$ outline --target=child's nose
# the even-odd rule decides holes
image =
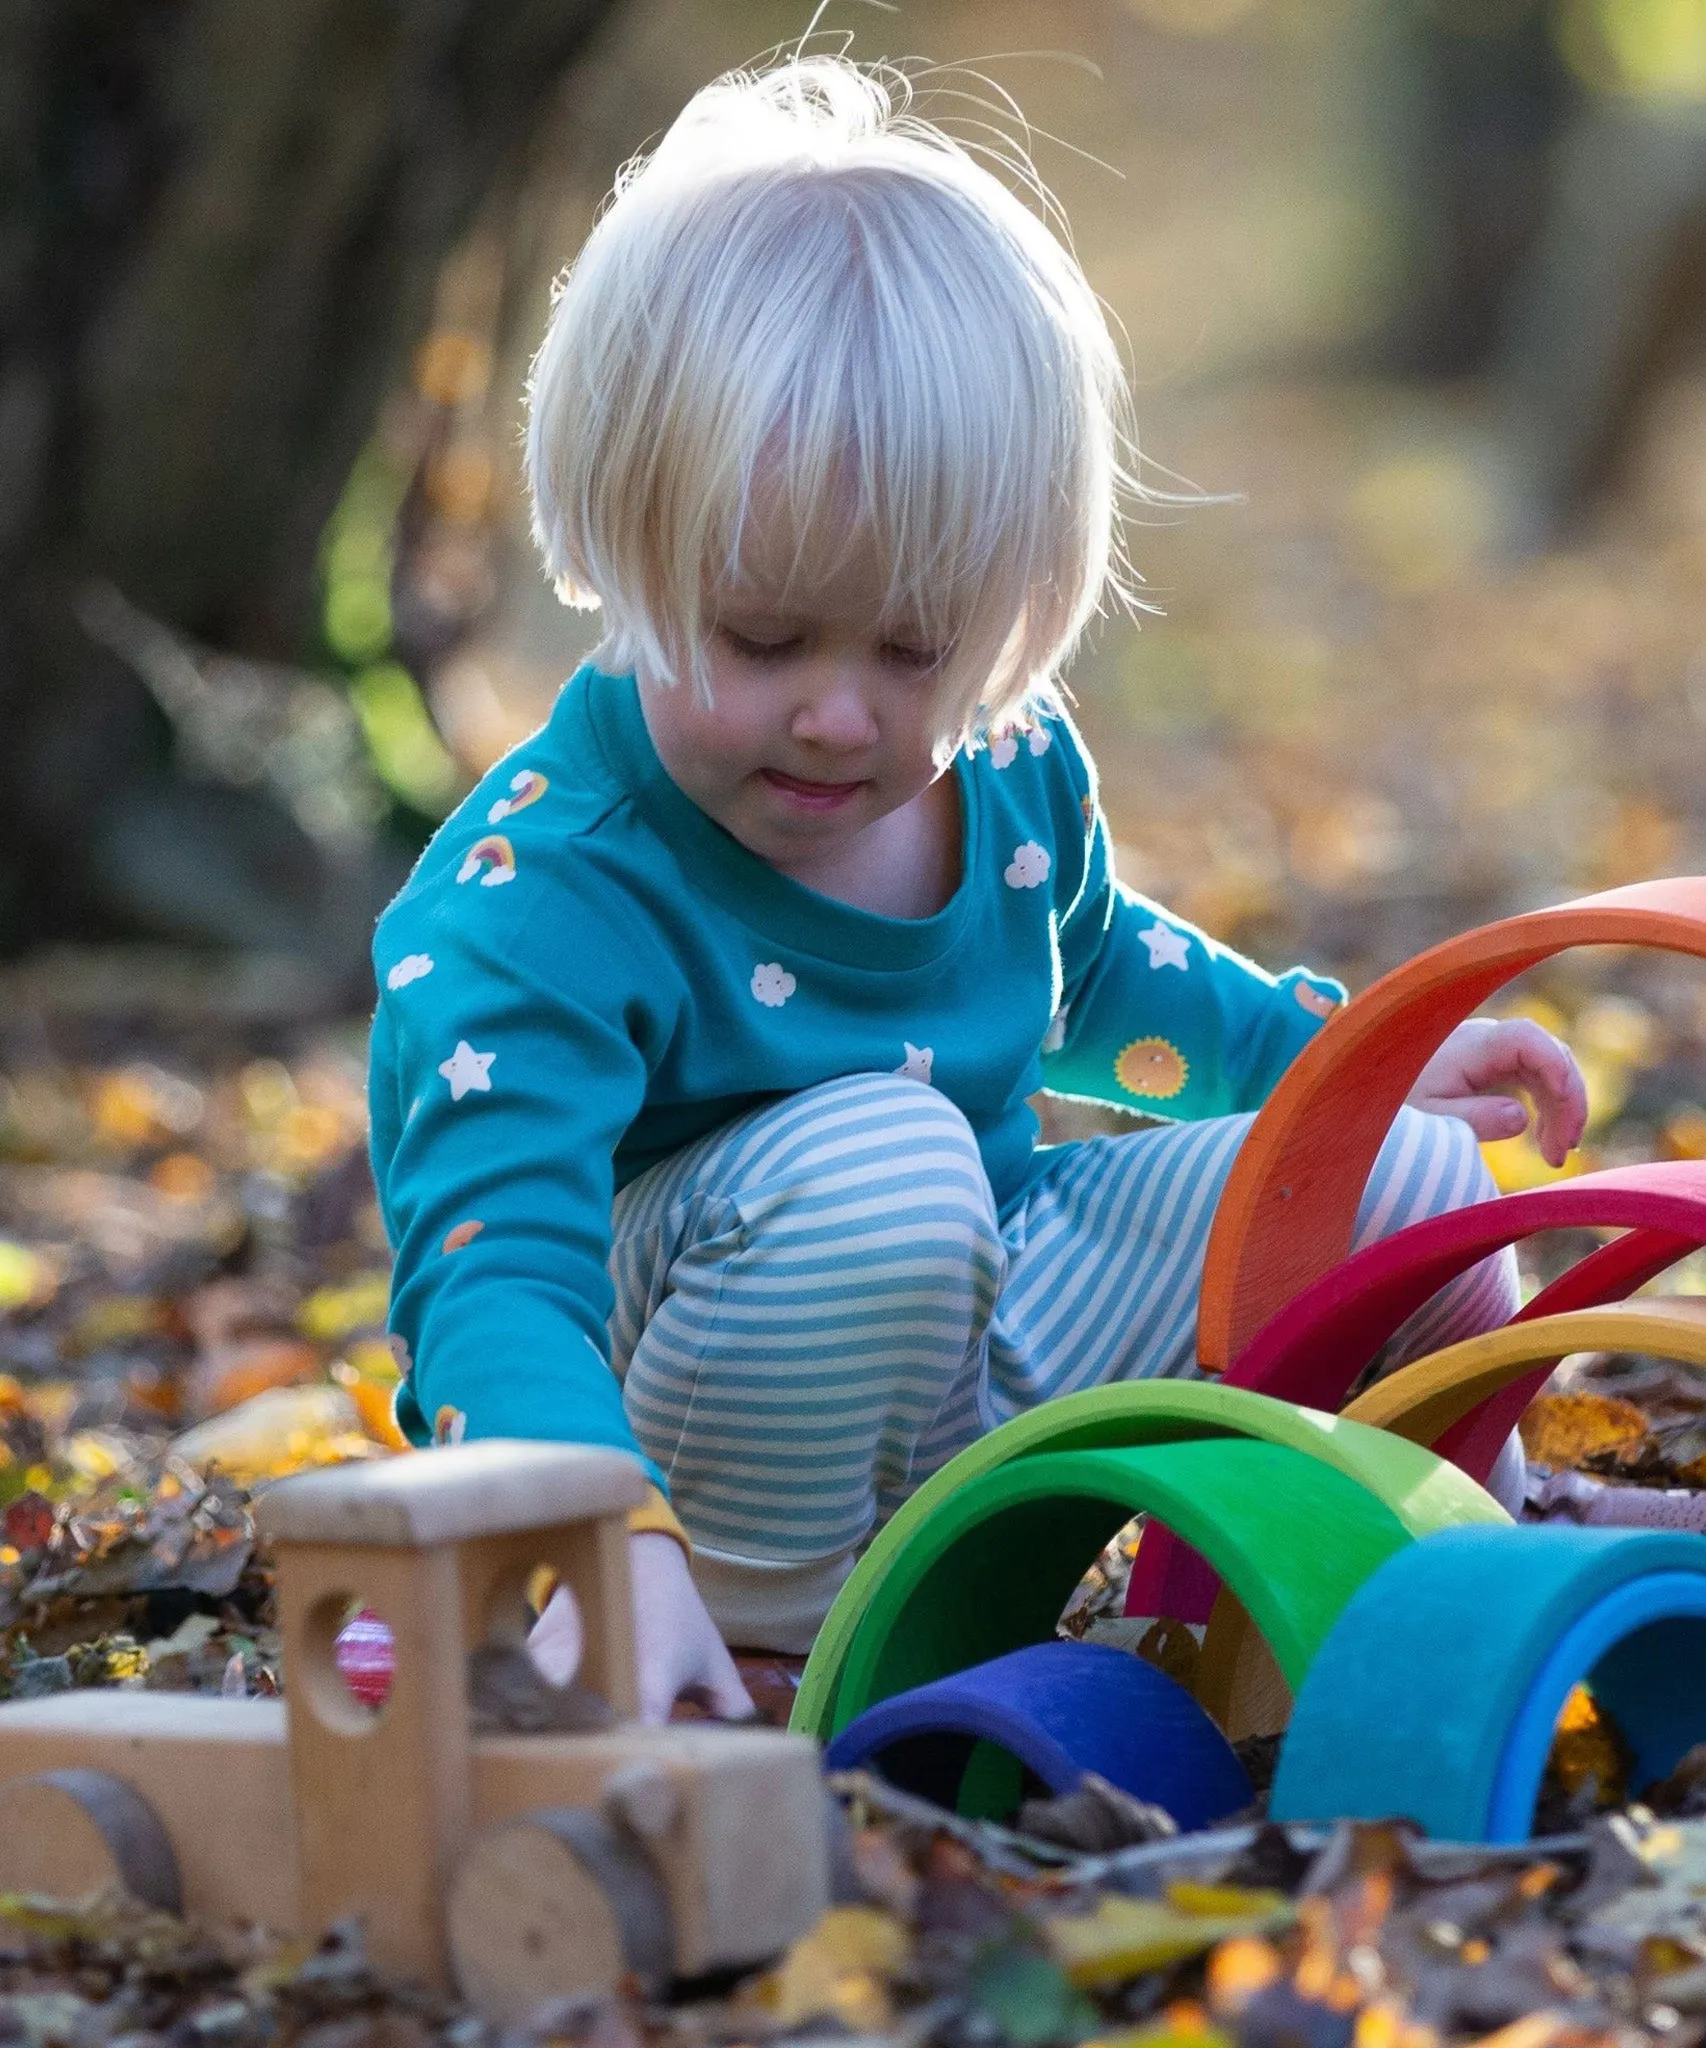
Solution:
[[[792,730],[796,741],[844,750],[868,746],[876,737],[876,725],[864,693],[857,678],[844,672],[829,676],[797,705]]]

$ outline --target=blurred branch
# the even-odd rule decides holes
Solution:
[[[178,886],[141,886],[147,873],[250,871],[251,898],[293,870],[296,904],[269,920],[268,943],[320,945],[324,920],[301,907],[328,890],[315,852],[341,833],[312,795],[345,714],[300,673],[314,655],[317,557],[326,523],[410,350],[427,329],[446,256],[517,165],[613,0],[0,0],[0,688],[0,953],[44,937],[184,929]],[[237,900],[194,933],[241,941]],[[262,717],[257,706],[278,689],[285,707]]]
[[[364,845],[385,809],[385,798],[367,769],[358,722],[342,692],[321,678],[281,666],[196,651],[171,630],[134,606],[109,583],[92,581],[77,599],[77,616],[91,638],[117,655],[141,678],[171,722],[185,775],[241,787],[264,783],[282,797],[304,831],[330,851],[352,853]]]

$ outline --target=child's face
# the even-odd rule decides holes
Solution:
[[[714,703],[703,705],[686,680],[671,688],[641,684],[650,733],[664,767],[685,793],[747,848],[783,871],[814,877],[844,854],[854,855],[867,828],[917,799],[942,773],[934,758],[939,667],[944,653],[903,622],[879,620],[887,581],[871,549],[856,548],[829,574],[788,589],[782,539],[759,524],[749,535],[741,583],[709,592],[713,630],[707,654]]]

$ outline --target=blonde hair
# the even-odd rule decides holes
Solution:
[[[566,602],[605,609],[599,659],[672,684],[686,673],[708,702],[707,593],[738,578],[755,488],[786,515],[799,567],[832,564],[854,535],[869,537],[888,573],[887,609],[944,649],[939,704],[945,750],[1058,703],[1058,673],[1105,594],[1133,599],[1119,540],[1121,495],[1131,490],[1128,392],[1117,348],[1083,270],[1046,223],[966,148],[912,112],[905,74],[799,54],[763,72],[732,73],[697,93],[651,154],[628,164],[581,254],[561,281],[530,381],[526,455],[537,541]],[[1042,196],[1027,159],[1015,149],[1002,159]]]

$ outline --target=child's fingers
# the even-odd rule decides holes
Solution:
[[[647,1712],[647,1703],[642,1701],[642,1719],[661,1722],[670,1719],[670,1710],[678,1700],[687,1702],[705,1713],[725,1721],[740,1722],[756,1720],[758,1711],[730,1658],[723,1652],[722,1662],[728,1666],[725,1672],[715,1658],[711,1659],[706,1669],[694,1672],[691,1677],[679,1683],[667,1704],[657,1700]]]
[[[528,1636],[527,1649],[541,1675],[550,1683],[561,1686],[569,1684],[578,1669],[584,1649],[584,1634],[578,1609],[566,1591],[560,1585],[554,1592]]]
[[[1536,1090],[1537,1121],[1536,1142],[1544,1157],[1554,1166],[1561,1166],[1567,1156],[1580,1142],[1585,1129],[1587,1113],[1585,1093],[1566,1092],[1548,1097]]]
[[[1537,1115],[1536,1141],[1544,1157],[1554,1166],[1560,1165],[1584,1133],[1587,1115],[1586,1089],[1580,1070],[1567,1047],[1531,1019],[1515,1019],[1502,1021],[1473,1047],[1464,1065],[1464,1078],[1474,1089],[1524,1089],[1533,1100]],[[1497,1135],[1511,1135],[1517,1124]]]
[[[1576,1062],[1567,1047],[1537,1025],[1528,1024],[1514,1040],[1515,1059],[1510,1078],[1526,1088],[1534,1102],[1537,1115],[1536,1141],[1544,1157],[1554,1166],[1561,1165],[1584,1133],[1588,1112],[1585,1082]]]
[[[1528,1125],[1528,1111],[1521,1101],[1509,1097],[1475,1095],[1426,1099],[1415,1105],[1429,1113],[1454,1117],[1468,1124],[1480,1141],[1490,1142],[1519,1135]]]
[[[705,1689],[709,1694],[713,1710],[724,1719],[739,1720],[756,1718],[757,1709],[732,1660],[725,1655],[726,1671],[713,1674]]]

